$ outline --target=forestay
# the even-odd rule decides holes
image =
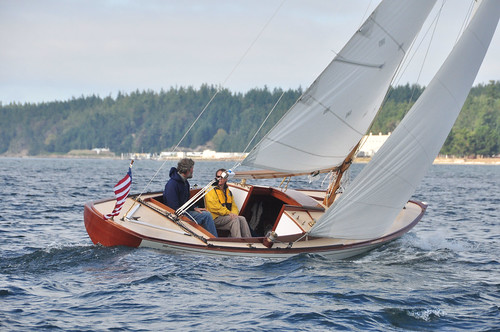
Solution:
[[[495,30],[500,16],[500,0],[484,0],[465,31],[447,59],[434,78],[403,120],[372,160],[354,180],[344,193],[316,224],[311,233],[320,236],[361,239],[371,239],[383,234],[396,217],[412,194],[437,155],[458,116],[477,74]]]
[[[398,67],[433,6],[436,0],[415,0],[409,1],[385,0],[376,9],[322,73],[297,102],[262,140],[256,146],[242,163],[244,165],[284,172],[311,172],[322,169],[338,166],[358,143],[369,127],[378,111]]]

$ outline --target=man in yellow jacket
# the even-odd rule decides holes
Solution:
[[[233,200],[233,196],[226,183],[228,179],[222,178],[221,174],[227,170],[224,169],[219,169],[216,173],[216,178],[217,182],[214,184],[214,188],[205,195],[206,207],[210,213],[211,213],[217,228],[223,230],[230,230],[230,237],[250,237],[252,236],[247,222],[244,216],[238,216],[239,212],[237,207]]]

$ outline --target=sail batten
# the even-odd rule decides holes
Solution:
[[[376,64],[362,63],[345,59],[339,58],[337,58],[333,61],[342,62],[348,64],[365,67],[374,68],[380,69],[383,68],[384,64]]]
[[[409,1],[391,0],[384,0],[375,10],[328,66],[270,132],[252,149],[242,165],[290,173],[305,172],[335,167],[342,163],[369,128],[383,101],[396,71],[407,52],[404,47],[411,45],[433,6],[436,0],[413,0]]]
[[[461,110],[483,60],[496,28],[500,15],[500,0],[483,0],[466,29],[448,57],[420,97],[385,143],[349,186],[343,194],[317,222],[311,233],[312,235],[356,239],[370,239],[383,235],[396,218],[413,193],[438,154]]]

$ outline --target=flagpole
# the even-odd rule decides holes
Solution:
[[[135,205],[137,201],[137,200],[134,199],[134,201],[130,208],[127,211],[122,218],[123,221],[123,217],[125,217],[131,210]],[[134,158],[133,160],[132,158],[129,166],[129,170],[131,170],[133,166],[134,162]]]

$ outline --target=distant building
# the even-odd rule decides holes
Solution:
[[[230,152],[217,152],[213,150],[208,150],[208,149],[201,152],[196,151],[194,152],[161,152],[158,159],[180,159],[184,158],[201,159],[209,160],[236,159],[244,159],[248,153]]]
[[[390,135],[392,133],[390,133],[386,135],[382,135],[380,132],[378,135],[374,135],[371,133],[368,135],[364,136],[362,143],[357,155],[359,157],[372,157],[380,148],[386,141]]]
[[[204,150],[202,154],[202,158],[205,159],[243,159],[245,158],[247,154],[246,153],[232,152],[218,152],[211,150]]]
[[[189,158],[202,158],[203,154],[203,152],[186,152],[186,157]]]
[[[161,152],[159,156],[159,159],[165,159],[176,158],[181,159],[185,157],[186,153],[184,152]]]
[[[147,160],[151,159],[151,153],[132,153],[130,158],[136,160]]]
[[[204,150],[202,155],[203,155],[204,160],[205,159],[215,159],[216,157],[217,152],[213,150]]]
[[[94,148],[91,150],[97,153],[95,154],[100,154],[102,152],[110,152],[109,148]]]

